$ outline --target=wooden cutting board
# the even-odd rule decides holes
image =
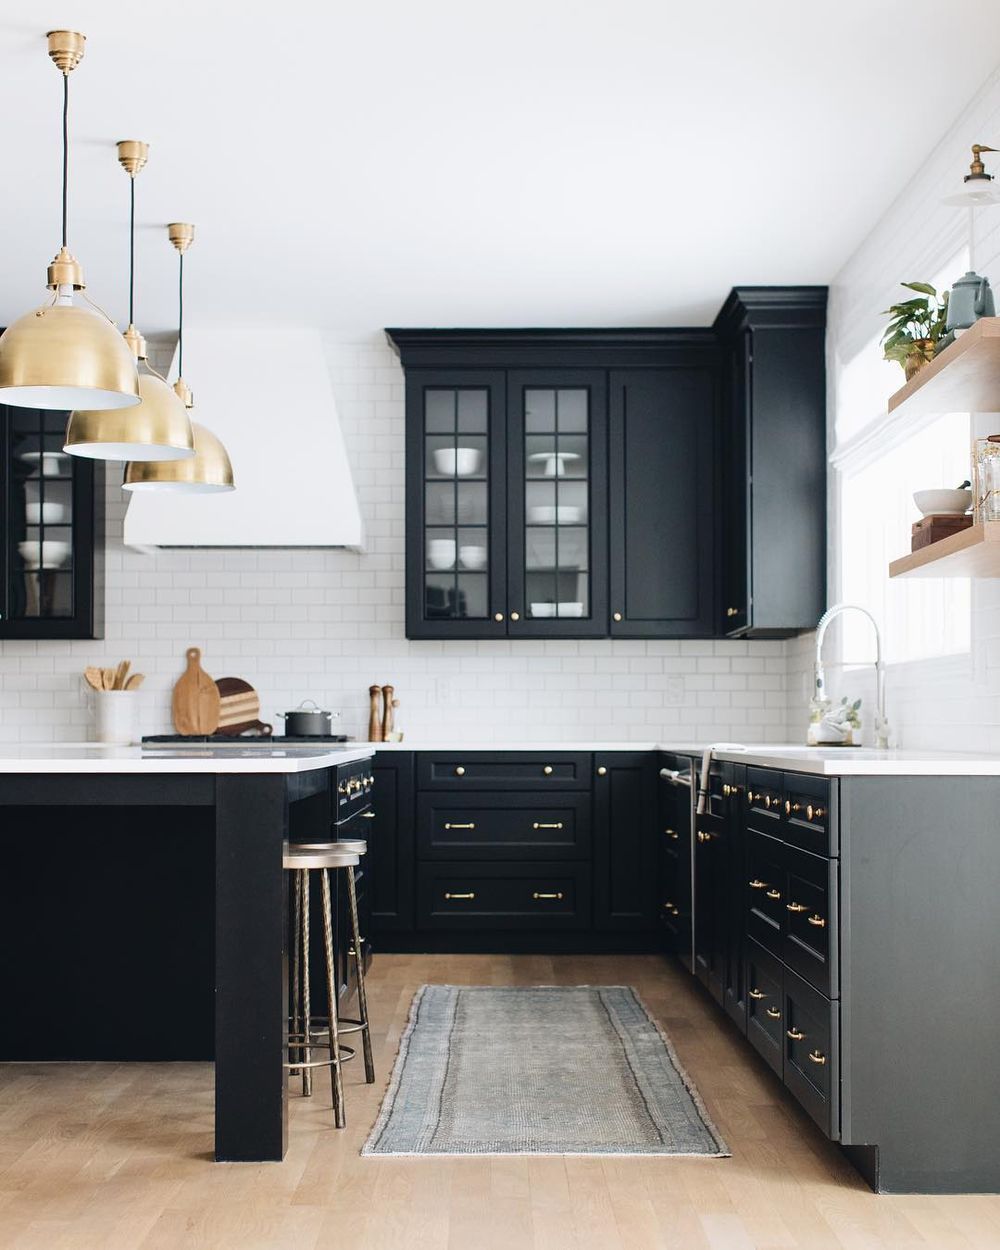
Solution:
[[[242,679],[226,677],[215,681],[220,697],[220,714],[217,732],[224,735],[237,736],[244,733],[256,732],[262,736],[273,734],[273,726],[259,720],[260,697],[251,684]]]
[[[201,652],[197,647],[191,647],[186,651],[187,669],[174,686],[172,703],[173,719],[176,732],[183,735],[204,735],[214,733],[218,727],[220,712],[220,696],[216,684],[202,669],[200,664]]]

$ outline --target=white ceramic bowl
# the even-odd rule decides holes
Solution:
[[[47,569],[59,568],[65,563],[71,553],[71,545],[68,541],[54,540],[46,540],[40,544],[37,540],[18,543],[18,550],[27,569],[37,569],[41,567]]]
[[[923,515],[964,515],[972,505],[972,492],[968,489],[928,489],[914,492],[913,498],[916,505]]]
[[[581,618],[583,615],[583,603],[578,601],[562,601],[557,604],[558,610],[557,615],[562,618]]]
[[[433,539],[428,542],[428,563],[432,569],[441,571],[454,568],[456,557],[456,543],[454,539]]]
[[[47,501],[43,504],[36,502],[27,502],[25,506],[26,522],[31,525],[36,525],[41,522],[47,525],[53,525],[63,523],[66,518],[67,509],[65,504],[57,502]]]
[[[574,505],[532,505],[527,508],[529,523],[546,524],[572,525],[582,523],[584,516],[584,508]]]
[[[534,602],[530,604],[531,616],[535,618],[550,618],[555,616],[556,612],[556,604],[551,602]]]
[[[433,455],[436,471],[445,476],[471,476],[478,472],[482,457],[479,449],[470,447],[435,448]]]
[[[485,568],[487,563],[487,551],[486,546],[470,545],[458,547],[459,562],[463,568],[471,570],[481,570]]]

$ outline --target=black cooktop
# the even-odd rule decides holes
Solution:
[[[289,744],[344,743],[351,741],[347,735],[228,735],[215,733],[206,735],[192,735],[170,734],[142,736],[142,744],[166,744],[183,743],[187,744],[206,743],[231,744],[264,744],[280,746]]]

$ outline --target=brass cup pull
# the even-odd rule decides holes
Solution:
[[[808,909],[805,905],[793,902],[786,905],[786,909],[790,912],[799,913],[806,911]]]
[[[532,826],[534,830],[547,829],[552,829],[559,830],[563,829],[563,822],[539,822],[535,821]]]
[[[810,1061],[818,1065],[825,1065],[827,1061],[827,1057],[823,1053],[818,1050],[813,1051],[808,1053],[808,1057]]]
[[[445,822],[444,828],[447,830],[474,830],[476,827],[475,822],[467,822],[463,823],[453,822]]]
[[[446,900],[474,900],[476,896],[474,892],[446,892],[444,896]]]
[[[789,1039],[795,1041],[800,1041],[804,1039],[805,1034],[799,1030],[792,1028],[786,1030],[786,1034]]]
[[[808,917],[808,923],[814,927],[823,928],[826,926],[826,919],[818,914],[815,914]]]
[[[545,765],[543,768],[543,774],[547,776],[552,775],[553,771],[553,767],[550,765]]]
[[[755,1001],[759,1001],[764,999],[768,996],[763,992],[755,988],[748,990],[749,997]]]
[[[780,1019],[781,1017],[780,1009],[768,1007],[765,1010],[767,1016],[773,1019]]]
[[[463,766],[459,765],[454,770],[456,776],[464,776],[466,771]]]
[[[532,895],[533,900],[550,900],[561,901],[564,896],[562,892],[539,892],[535,891]]]
[[[767,889],[768,883],[756,878],[752,878],[748,883],[751,888],[756,889]]]
[[[781,896],[780,891],[774,889],[766,890],[766,897],[773,900],[780,900]]]

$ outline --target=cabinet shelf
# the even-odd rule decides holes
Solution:
[[[893,412],[905,406],[908,415],[956,412],[1000,412],[1000,316],[980,319],[889,398],[888,411]]]
[[[963,577],[1000,578],[1000,522],[986,522],[969,528],[891,562],[889,568],[889,577]]]

